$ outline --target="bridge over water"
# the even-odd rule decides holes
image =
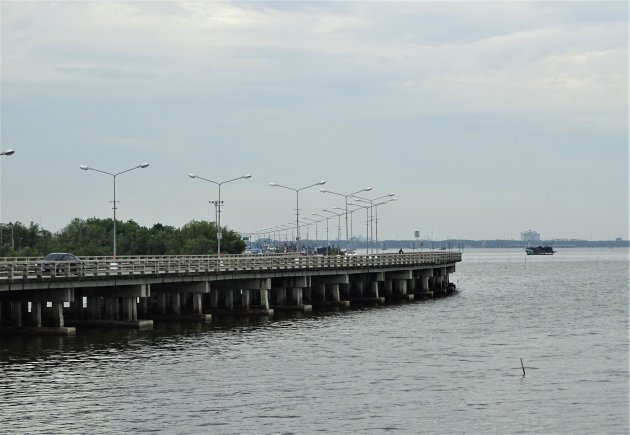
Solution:
[[[461,253],[446,251],[430,251],[409,253],[342,256],[298,256],[294,254],[198,256],[147,256],[103,257],[83,257],[79,264],[65,262],[43,263],[40,258],[0,258],[0,333],[73,334],[77,327],[120,327],[151,328],[153,320],[210,321],[212,314],[273,315],[274,310],[310,311],[312,306],[347,307],[355,303],[381,303],[387,300],[410,300],[447,294],[453,287],[449,282],[449,275],[455,271],[455,264],[461,260]]]

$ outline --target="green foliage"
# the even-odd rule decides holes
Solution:
[[[66,227],[54,234],[42,229],[31,221],[29,228],[18,221],[3,228],[0,232],[0,256],[42,256],[50,252],[71,252],[79,256],[112,256],[113,246],[113,219],[90,218],[86,220],[75,218]],[[186,255],[217,254],[217,229],[214,222],[192,221],[179,228],[157,224],[150,228],[143,227],[131,220],[125,222],[116,222],[117,255]],[[223,227],[221,246],[222,253],[231,254],[242,253],[246,245],[239,234]],[[13,233],[11,238],[11,225]]]

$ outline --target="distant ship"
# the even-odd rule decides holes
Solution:
[[[525,248],[526,254],[529,255],[553,255],[555,251],[553,249],[551,246],[537,246],[535,247],[529,247]]]

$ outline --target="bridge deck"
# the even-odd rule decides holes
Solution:
[[[346,270],[350,269],[367,270],[395,267],[406,268],[455,263],[461,261],[461,253],[446,251],[430,251],[398,254],[383,254],[340,256],[297,256],[293,254],[258,255],[188,256],[129,256],[119,257],[114,260],[110,257],[84,257],[78,265],[66,262],[42,263],[41,258],[7,258],[0,260],[0,292],[6,284],[45,280],[50,281],[71,279],[75,280],[103,277],[136,277],[170,274],[203,274],[256,271],[261,272],[276,272],[304,270]]]

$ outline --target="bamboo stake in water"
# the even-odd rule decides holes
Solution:
[[[525,377],[526,376],[524,367],[523,363],[522,358],[520,359],[523,372],[523,377]]]

